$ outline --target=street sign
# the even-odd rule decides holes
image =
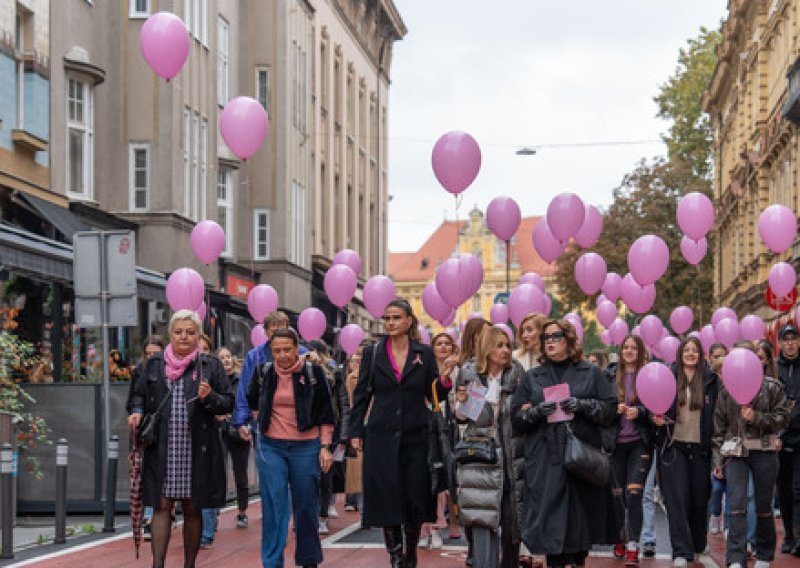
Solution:
[[[496,294],[493,303],[496,304],[500,303],[505,305],[508,301],[509,294],[506,292],[500,292]]]
[[[765,297],[767,305],[774,310],[781,312],[787,312],[794,306],[798,298],[798,292],[796,287],[791,290],[791,291],[787,296],[779,297],[772,292],[771,288],[767,286]]]

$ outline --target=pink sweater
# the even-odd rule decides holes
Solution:
[[[333,425],[327,424],[301,432],[297,429],[297,422],[293,386],[291,375],[284,377],[278,376],[278,384],[274,395],[270,425],[265,435],[269,438],[281,440],[301,441],[321,438],[322,445],[328,445],[332,443]]]

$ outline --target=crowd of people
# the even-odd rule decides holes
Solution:
[[[741,406],[726,390],[719,376],[728,348],[716,343],[706,356],[701,342],[690,335],[681,342],[672,368],[677,393],[671,408],[660,416],[648,410],[637,393],[636,375],[652,358],[640,337],[628,334],[611,364],[602,351],[585,356],[574,326],[568,321],[532,313],[521,322],[516,337],[480,318],[468,320],[459,344],[446,332],[434,336],[429,347],[419,340],[417,319],[406,300],[391,301],[383,316],[385,335],[338,363],[323,341],[303,342],[280,310],[267,315],[264,324],[268,342],[251,350],[240,367],[229,348],[214,349],[194,311],[176,311],[169,323],[169,341],[148,337],[143,361],[134,370],[127,410],[132,430],[155,420],[155,437],[144,451],[142,486],[155,567],[163,567],[177,504],[182,511],[185,566],[194,566],[200,548],[213,546],[218,514],[226,499],[226,460],[231,464],[236,487],[237,528],[247,529],[249,490],[247,465],[254,451],[261,504],[261,560],[264,567],[282,567],[290,526],[296,535],[294,564],[310,568],[324,562],[320,536],[329,533],[328,518],[336,515],[335,494],[344,493],[345,510],[361,512],[362,526],[380,528],[392,568],[414,568],[419,547],[442,548],[445,529],[451,539],[466,535],[468,567],[583,566],[593,545],[610,545],[622,565],[633,566],[655,554],[654,516],[659,492],[666,512],[673,566],[685,566],[707,552],[708,535],[725,535],[728,567],[744,568],[751,556],[757,568],[767,568],[776,559],[775,507],[779,508],[785,535],[779,553],[800,555],[800,416],[794,406],[800,386],[799,331],[792,323],[779,330],[777,358],[770,342],[741,342],[734,347],[750,349],[761,359],[765,377],[752,403]],[[431,440],[444,427],[447,443]],[[446,458],[432,459],[432,443]],[[434,429],[433,411],[442,416]]]

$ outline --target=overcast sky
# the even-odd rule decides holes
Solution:
[[[715,28],[726,14],[726,0],[563,0],[559,2],[540,0],[394,0],[409,32],[395,47],[391,71],[389,151],[390,171],[389,247],[392,252],[416,250],[445,218],[455,219],[455,200],[437,183],[430,165],[431,150],[438,136],[450,130],[464,130],[475,136],[482,150],[482,169],[473,185],[465,191],[458,218],[463,219],[476,203],[483,211],[494,196],[509,195],[516,199],[525,215],[542,215],[553,195],[566,191],[577,192],[588,204],[609,205],[613,190],[641,158],[666,154],[666,148],[658,139],[668,124],[657,118],[654,99],[659,87],[675,70],[679,49],[704,26]],[[516,156],[519,146],[539,147],[535,156]],[[640,142],[647,143],[623,145],[570,146],[598,142]]]

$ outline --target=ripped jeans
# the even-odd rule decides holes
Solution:
[[[612,473],[611,484],[614,499],[615,513],[619,521],[619,526],[624,528],[625,534],[621,534],[618,542],[639,542],[643,521],[643,495],[645,483],[652,464],[653,454],[639,439],[633,442],[617,443],[611,458]]]

